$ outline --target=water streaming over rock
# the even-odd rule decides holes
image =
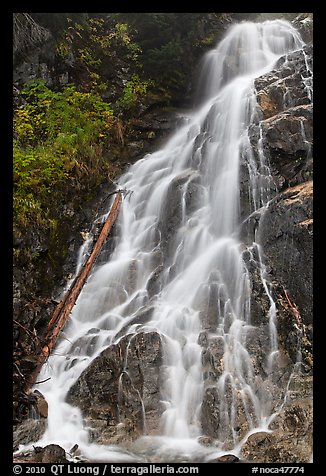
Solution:
[[[95,461],[142,461],[154,454],[160,455],[162,461],[170,461],[178,454],[189,461],[196,454],[202,457],[237,448],[246,434],[260,428],[267,428],[273,409],[267,384],[278,352],[277,312],[261,250],[255,232],[243,238],[243,225],[249,218],[262,213],[275,193],[275,188],[260,140],[255,154],[247,135],[252,123],[258,124],[254,79],[271,70],[280,56],[302,48],[303,43],[298,32],[288,22],[277,20],[260,23],[243,23],[232,26],[223,40],[205,56],[199,81],[203,101],[198,108],[184,117],[183,123],[162,149],[139,160],[120,180],[120,187],[132,192],[123,202],[117,226],[117,244],[108,262],[99,264],[85,286],[55,351],[43,369],[40,380],[52,377],[40,387],[49,404],[48,429],[39,444],[56,442],[68,449],[78,442],[84,455]],[[82,373],[103,350],[118,343],[127,335],[158,332],[161,337],[162,353],[159,368],[159,409],[156,429],[149,423],[148,401],[134,382],[128,359],[132,340],[126,345],[117,388],[117,421],[122,422],[123,388],[127,379],[140,403],[141,432],[146,432],[140,444],[135,443],[126,450],[123,445],[108,446],[91,443],[81,410],[67,403],[67,394]],[[264,339],[267,343],[263,375],[258,373],[249,344],[251,336],[255,336],[255,325],[251,321],[252,296],[249,263],[254,260],[258,263],[259,277],[268,305]],[[200,436],[207,434],[214,439],[214,447],[200,445]],[[240,187],[240,170],[246,170],[248,180]]]

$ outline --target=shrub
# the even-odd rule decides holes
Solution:
[[[115,119],[111,106],[95,94],[76,91],[74,85],[69,85],[61,92],[56,92],[49,89],[42,80],[37,80],[26,87],[23,93],[25,103],[16,110],[14,116],[14,212],[17,225],[27,226],[30,219],[46,227],[49,208],[55,209],[55,203],[83,176],[89,176],[93,179],[99,180],[102,170],[109,166],[102,158],[102,147],[110,142],[115,126]],[[93,157],[96,150],[97,158]]]

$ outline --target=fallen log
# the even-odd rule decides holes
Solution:
[[[49,356],[56,342],[60,332],[64,325],[86,281],[94,263],[99,254],[114,223],[117,217],[122,198],[121,190],[119,191],[112,206],[109,214],[105,222],[98,238],[91,253],[79,273],[74,280],[69,289],[56,307],[48,324],[48,329],[44,339],[44,344],[41,349],[39,357],[37,361],[37,365],[27,382],[25,389],[27,393],[35,383],[41,368]]]

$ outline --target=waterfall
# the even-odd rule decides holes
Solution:
[[[275,187],[259,140],[258,155],[254,153],[248,135],[249,125],[258,124],[254,79],[271,70],[280,57],[304,46],[299,34],[287,21],[275,20],[262,23],[245,22],[231,27],[222,41],[204,57],[199,84],[202,100],[197,108],[185,116],[182,124],[169,139],[161,150],[145,156],[131,167],[120,179],[119,187],[133,192],[124,199],[116,227],[118,235],[117,244],[108,262],[99,264],[83,289],[56,349],[42,370],[39,380],[51,378],[39,387],[49,404],[48,428],[39,444],[57,443],[68,449],[77,442],[85,455],[94,460],[135,461],[140,457],[123,450],[121,446],[102,446],[91,442],[80,410],[65,401],[68,391],[84,370],[106,347],[118,342],[122,335],[153,331],[160,332],[163,348],[160,395],[162,407],[157,438],[157,452],[176,450],[184,454],[237,448],[245,434],[238,431],[240,418],[247,433],[260,428],[267,429],[272,410],[269,395],[254,367],[247,337],[254,327],[251,321],[251,287],[247,256],[254,257],[259,264],[261,282],[269,305],[266,330],[269,352],[266,356],[266,380],[272,374],[275,357],[278,351],[277,312],[264,263],[262,251],[255,234],[244,243],[241,236],[241,224],[255,213],[262,213],[275,193]],[[213,450],[200,445],[200,437],[203,433],[203,402],[210,394],[218,409],[218,423],[215,429],[215,445]],[[207,375],[203,350],[219,346],[221,357],[221,367],[215,375]],[[248,169],[247,190],[240,188],[240,167]],[[143,324],[136,317],[146,310],[150,310],[150,318]],[[244,213],[243,196],[249,197]],[[146,420],[146,408],[142,409]]]

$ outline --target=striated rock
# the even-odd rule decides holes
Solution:
[[[224,342],[223,338],[220,336],[210,338],[207,348],[203,350],[202,357],[202,362],[204,375],[204,379],[211,379],[214,381],[222,375],[223,369]]]
[[[158,109],[159,104],[153,104],[138,117],[133,119],[132,124],[132,128],[128,136],[128,142],[126,145],[128,161],[135,162],[143,157],[147,154],[157,150],[160,145],[167,137],[175,127],[179,120],[176,114],[172,111],[166,111],[163,109]]]
[[[287,289],[299,309],[304,324],[310,324],[312,320],[313,275],[312,277],[313,263],[313,182],[309,181],[286,190],[274,199],[262,217],[259,232],[259,238],[269,265],[273,267],[274,278]]]
[[[207,387],[204,393],[204,397],[201,407],[201,421],[203,430],[205,434],[204,441],[207,437],[211,439],[219,439],[223,444],[223,449],[228,451],[234,448],[234,435],[232,434],[230,416],[234,411],[235,425],[235,430],[239,439],[243,438],[249,429],[247,418],[248,412],[251,418],[255,421],[254,410],[252,402],[249,397],[245,399],[245,405],[243,398],[238,391],[232,388],[230,381],[226,378],[225,384],[222,390],[214,386]]]
[[[159,388],[160,368],[162,361],[162,346],[160,334],[153,332],[140,332],[140,333],[123,337],[118,343],[109,347],[98,356],[85,370],[70,390],[68,396],[68,402],[79,406],[88,422],[93,440],[104,444],[117,443],[121,441],[131,440],[145,432],[152,433],[158,428],[158,422],[161,412]]]
[[[257,93],[257,101],[264,119],[293,107],[300,105],[310,104],[311,101],[309,89],[312,71],[312,47],[306,47],[302,50],[296,51],[280,58],[272,71],[260,77],[255,80],[255,86]]]

